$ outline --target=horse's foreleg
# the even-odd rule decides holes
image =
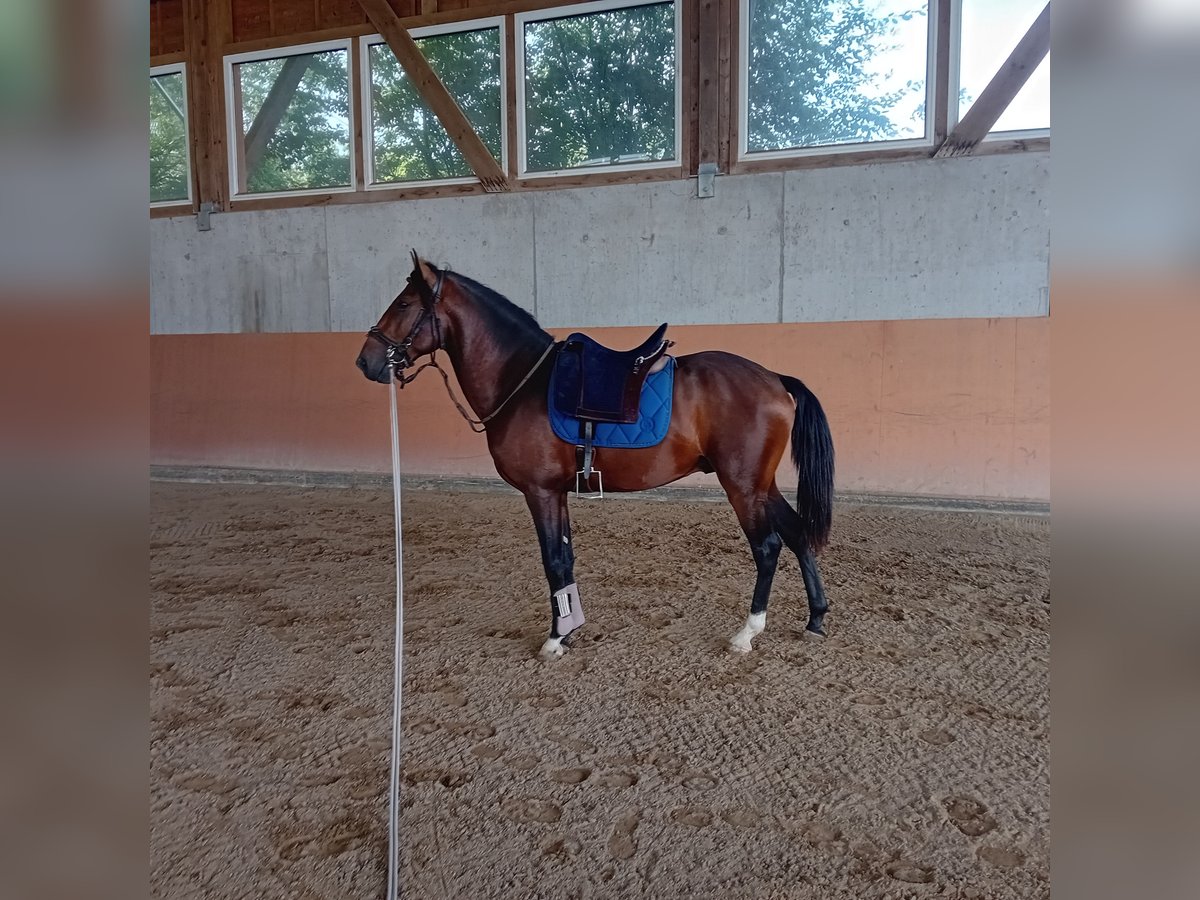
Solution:
[[[551,595],[550,599],[552,616],[550,634],[541,649],[541,655],[547,659],[559,658],[564,654],[563,640],[585,622],[573,573],[574,557],[566,495],[561,493],[531,492],[525,495],[538,535],[544,568]]]
[[[749,542],[756,566],[757,573],[750,613],[745,624],[730,640],[731,649],[738,652],[749,652],[752,648],[752,640],[765,629],[766,614],[771,588],[783,542],[773,526],[765,502],[765,497],[744,497],[730,492],[730,499]]]

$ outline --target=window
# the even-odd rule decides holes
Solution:
[[[679,11],[675,2],[622,2],[578,4],[556,10],[517,14],[518,124],[521,174],[550,175],[583,168],[636,168],[679,165]]]
[[[151,205],[165,205],[191,201],[185,70],[182,64],[151,69],[149,105],[150,113],[149,127],[150,197]]]
[[[413,182],[474,180],[473,172],[435,115],[424,102],[386,43],[378,36],[363,38],[364,83],[370,87],[364,94],[364,119],[371,127],[365,141],[367,186],[387,186]],[[502,18],[411,31],[421,51],[495,158],[505,167],[504,69]]]
[[[924,144],[930,139],[925,113],[932,80],[931,52],[934,16],[929,15],[931,3],[922,0],[741,0],[741,154],[822,152],[819,148],[853,149],[881,142]]]
[[[959,103],[950,113],[961,120],[1045,7],[1045,0],[962,0],[960,29],[959,84]],[[1050,128],[1050,59],[1048,53],[995,125],[992,133],[1012,131],[1043,130]]]
[[[226,58],[226,84],[229,115],[231,189],[234,196],[297,192],[323,192],[354,189],[349,59],[349,41],[342,41],[273,51],[272,55],[246,54]]]

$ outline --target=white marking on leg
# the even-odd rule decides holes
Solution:
[[[755,614],[750,614],[743,628],[733,636],[730,641],[731,649],[737,652],[750,652],[752,648],[752,640],[765,629],[766,612]]]
[[[547,661],[563,657],[565,650],[562,644],[561,638],[555,638],[551,637],[546,640],[540,651],[540,656]]]

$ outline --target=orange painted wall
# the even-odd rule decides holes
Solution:
[[[733,326],[685,326],[671,329],[677,355],[705,349],[729,350],[805,380],[823,401],[833,428],[840,490],[994,498],[1049,500],[1050,462],[1049,318],[1008,318]],[[162,465],[191,465],[352,472],[383,472],[389,470],[387,388],[364,380],[353,364],[363,336],[352,334],[227,334],[153,336],[151,462]],[[427,372],[400,395],[404,470],[419,474],[495,475],[483,438],[470,432],[446,396],[437,373]],[[633,346],[649,329],[609,328],[590,332],[613,347]],[[794,484],[794,475],[784,468],[779,483]]]

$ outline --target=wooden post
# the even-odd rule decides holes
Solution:
[[[699,104],[698,111],[699,148],[698,163],[719,163],[719,149],[720,58],[721,0],[699,0],[698,26],[699,30],[698,49]]]
[[[402,66],[420,95],[437,117],[484,187],[485,191],[492,192],[508,190],[508,184],[505,174],[448,91],[432,69],[387,0],[358,0],[371,22],[383,37]]]
[[[978,144],[990,131],[1049,51],[1050,43],[1050,4],[1048,4],[967,113],[936,151],[935,157],[942,158],[969,155]]]
[[[953,0],[939,0],[937,7],[937,20],[935,28],[935,80],[932,106],[934,146],[939,146],[944,142],[947,135],[950,104],[957,104],[957,94],[950,96],[950,71]]]
[[[193,209],[199,211],[201,203],[210,202],[215,210],[227,209],[229,196],[222,53],[230,35],[230,0],[185,0],[185,44],[188,67],[188,91],[189,135],[193,173]]]
[[[737,94],[736,49],[738,45],[740,16],[738,0],[719,0],[718,28],[719,32],[718,62],[719,80],[718,115],[718,162],[720,171],[729,172],[736,159],[738,142],[737,132]]]

